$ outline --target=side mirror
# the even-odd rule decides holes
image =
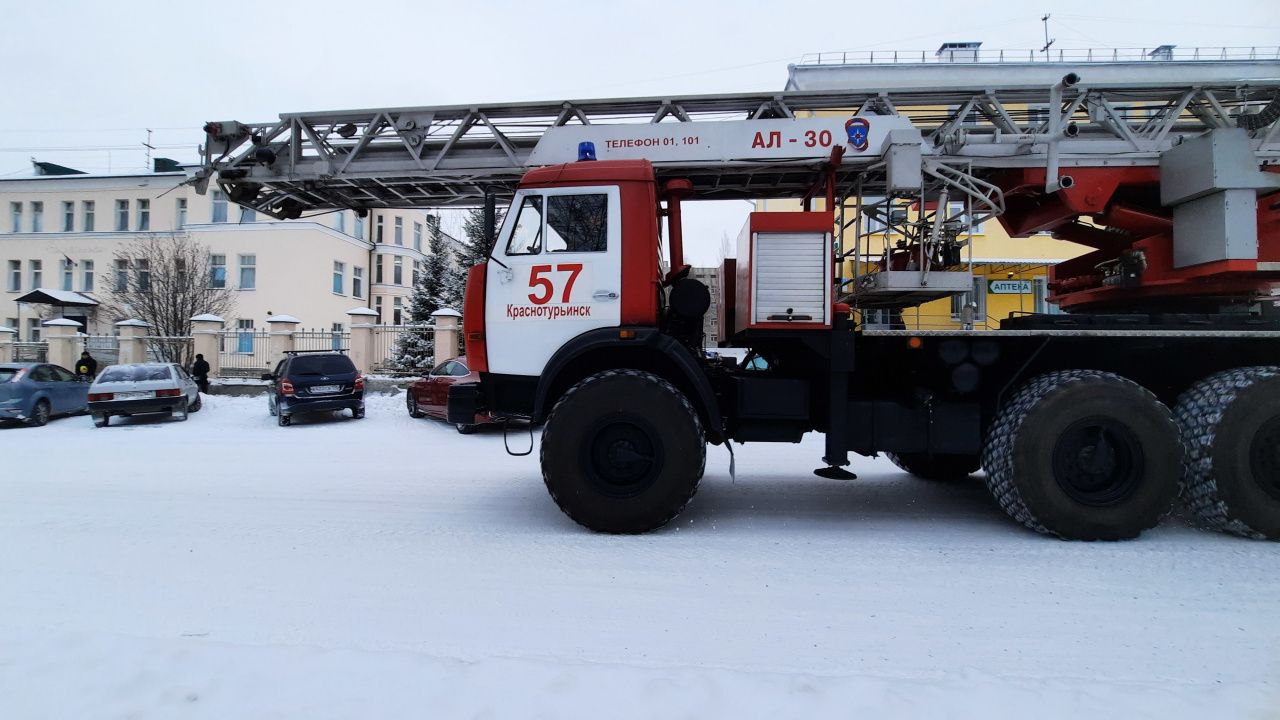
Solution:
[[[270,381],[274,379],[273,374],[269,373],[265,373],[261,375],[261,380],[266,381]]]

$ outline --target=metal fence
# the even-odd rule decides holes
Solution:
[[[144,336],[147,346],[147,362],[174,362],[186,365],[191,357],[192,338],[188,336]]]
[[[12,344],[13,353],[15,362],[47,362],[48,354],[48,342],[16,342]]]
[[[83,339],[83,350],[88,352],[97,362],[99,368],[118,363],[120,351],[119,344],[119,337],[114,335],[85,335]]]
[[[255,376],[271,370],[271,360],[269,356],[269,332],[264,330],[240,329],[220,332],[219,343],[219,359],[220,373],[225,376]]]
[[[407,334],[416,334],[427,346],[434,347],[434,325],[379,325],[373,329],[373,357],[371,363],[371,371],[391,373],[416,373],[431,365],[430,360],[425,358],[417,363],[409,363],[399,356],[397,350]]]
[[[908,63],[1077,63],[1243,61],[1280,59],[1280,46],[1193,47],[1160,46],[1143,48],[1106,48],[1054,49],[1047,52],[1031,49],[997,49],[955,48],[942,51],[916,50],[834,51],[804,54],[799,65],[903,64]]]
[[[293,332],[293,346],[295,350],[312,351],[326,350],[347,351],[350,347],[350,333],[341,331],[313,329]]]

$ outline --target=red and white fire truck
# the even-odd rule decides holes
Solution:
[[[705,470],[707,444],[798,441],[809,431],[826,436],[819,476],[850,480],[849,454],[884,455],[923,479],[960,479],[981,469],[993,497],[1012,518],[1038,532],[1071,539],[1128,539],[1153,526],[1180,500],[1206,526],[1253,537],[1280,538],[1280,192],[1280,62],[1240,68],[1198,64],[1173,76],[1116,78],[1088,86],[1086,63],[1051,83],[976,87],[939,69],[935,84],[804,90],[783,93],[301,113],[263,124],[209,123],[200,186],[216,180],[232,200],[278,217],[297,217],[304,209],[454,206],[511,198],[487,262],[470,269],[463,312],[467,355],[481,382],[451,388],[448,414],[469,420],[479,411],[546,424],[539,443],[542,475],[553,499],[570,518],[595,531],[632,534],[662,527],[691,501]],[[1011,316],[995,331],[929,330],[866,322],[872,310],[896,319],[900,310],[971,289],[970,227],[991,217],[1015,236],[1049,232],[1095,249],[1053,270],[1052,287],[1064,314]],[[753,212],[738,240],[737,259],[725,262],[723,296],[715,303],[684,261],[681,207],[693,199],[799,197],[804,212]],[[704,315],[715,311],[732,355],[704,347]],[[864,217],[876,218],[891,243],[866,236]]]

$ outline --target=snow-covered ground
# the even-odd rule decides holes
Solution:
[[[810,475],[822,448],[816,436],[797,446],[740,446],[736,484],[729,479],[727,452],[713,447],[703,487],[686,513],[661,533],[611,538],[584,532],[560,514],[543,489],[535,457],[508,457],[499,432],[460,437],[450,426],[406,417],[401,396],[372,398],[368,417],[276,427],[260,398],[213,397],[186,423],[139,419],[98,431],[87,417],[56,420],[44,429],[0,429],[0,718],[770,717],[1280,717],[1280,546],[1199,532],[1175,521],[1131,543],[1081,544],[1042,539],[1007,520],[978,483],[937,484],[914,480],[882,461],[858,461],[859,480],[841,483]]]

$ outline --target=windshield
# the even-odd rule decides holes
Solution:
[[[354,366],[348,357],[340,355],[321,355],[319,356],[301,357],[295,358],[291,365],[290,370],[291,374],[306,375],[324,375],[356,372]]]
[[[0,368],[0,383],[5,383],[13,381],[18,377],[19,369],[13,368]]]
[[[164,365],[154,366],[113,366],[106,369],[98,379],[98,382],[131,382],[165,380],[171,380],[172,376],[169,367]]]

